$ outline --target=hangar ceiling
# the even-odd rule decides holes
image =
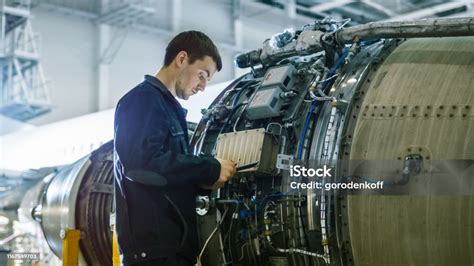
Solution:
[[[372,21],[389,19],[394,18],[416,18],[472,15],[473,0],[458,0],[454,1],[438,0],[394,0],[390,1],[382,0],[338,0],[334,1],[316,0],[262,0],[258,1],[244,0],[227,0],[223,1],[213,0],[199,0],[203,4],[226,5],[230,8],[241,7],[242,11],[241,16],[256,16],[255,12],[258,11],[252,3],[259,3],[275,9],[294,9],[295,14],[315,19],[330,15],[334,17],[351,17],[355,23],[364,23]],[[174,3],[186,4],[185,0],[176,1],[164,0],[151,0],[133,1],[129,0],[109,1],[85,0],[78,1],[72,0],[31,0],[32,6],[43,5],[71,10],[83,15],[98,16],[106,11],[107,2],[116,7],[122,4],[133,4],[138,6],[155,8],[160,7],[165,7]],[[267,12],[262,12],[261,20],[265,19],[264,14]]]

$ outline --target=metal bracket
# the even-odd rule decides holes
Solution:
[[[196,213],[201,216],[203,216],[207,214],[208,213],[211,206],[211,204],[209,196],[198,196],[196,199],[197,205],[196,209]]]
[[[289,170],[292,163],[294,159],[294,156],[290,155],[282,154],[278,154],[277,157],[276,164],[276,168],[282,170]]]

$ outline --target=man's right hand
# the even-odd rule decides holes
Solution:
[[[219,159],[221,158],[216,158],[219,162],[221,166],[220,175],[213,187],[218,188],[220,188],[224,186],[236,173],[236,164],[233,162],[229,160]]]
[[[219,178],[218,179],[212,186],[202,185],[201,186],[202,188],[215,190],[222,187],[235,175],[236,171],[236,164],[233,162],[229,160],[222,159],[216,158],[219,162],[221,167],[220,172]]]

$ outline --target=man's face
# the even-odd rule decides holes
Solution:
[[[204,91],[205,87],[207,83],[212,77],[216,71],[216,64],[212,58],[207,56],[200,60],[196,60],[190,65],[188,56],[185,60],[187,61],[183,65],[181,73],[178,78],[176,85],[176,96],[181,99],[188,100],[190,96],[197,94],[200,91]]]

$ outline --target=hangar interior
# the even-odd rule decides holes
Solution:
[[[111,141],[113,137],[113,110],[120,98],[143,79],[144,74],[155,74],[162,64],[166,44],[176,33],[191,29],[203,31],[217,44],[224,66],[197,100],[182,104],[198,117],[189,124],[192,148],[196,154],[225,157],[244,165],[256,161],[260,163],[239,174],[239,181],[220,190],[218,194],[197,199],[202,252],[198,262],[205,265],[473,265],[474,236],[472,224],[474,219],[472,170],[457,170],[456,186],[446,185],[439,176],[416,169],[442,161],[452,167],[458,161],[469,164],[474,159],[473,122],[474,94],[474,0],[343,0],[333,1],[311,0],[117,0],[0,0],[0,152],[0,265],[23,265],[6,256],[12,252],[38,254],[40,265],[65,265],[64,244],[69,229],[79,229],[82,238],[77,248],[79,265],[112,265],[112,235],[109,222],[112,203]],[[288,190],[290,179],[286,161],[299,159],[328,162],[386,160],[402,173],[401,181],[385,179],[386,183],[394,182],[394,188],[384,197],[336,195],[319,192]],[[336,172],[353,168],[336,163]],[[316,37],[325,41],[311,42]]]

